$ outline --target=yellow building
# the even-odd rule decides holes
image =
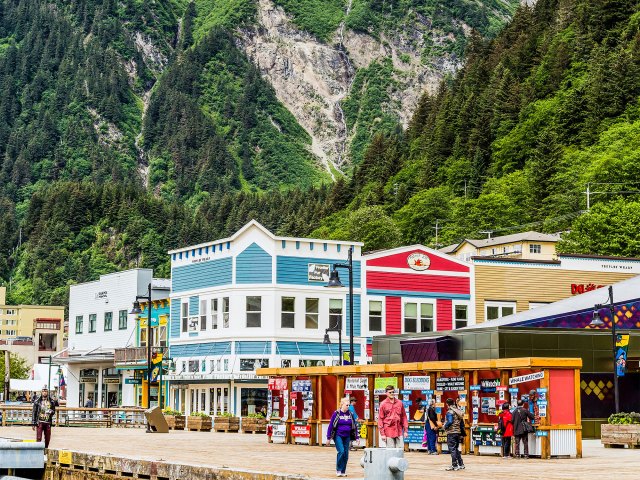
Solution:
[[[552,260],[556,254],[555,244],[560,240],[560,236],[555,234],[547,234],[531,231],[522,233],[477,240],[473,239],[465,239],[461,242],[444,248],[439,251],[451,255],[468,262],[473,256],[489,256],[505,258],[513,258],[529,260]]]
[[[10,342],[16,346],[20,345],[21,354],[29,363],[47,363],[49,356],[61,351],[65,340],[64,322],[65,306],[10,305],[6,305],[6,287],[0,287],[0,342],[5,344]]]
[[[534,260],[488,257],[474,257],[470,260],[473,264],[474,275],[472,299],[475,303],[475,315],[476,323],[493,320],[587,292],[640,275],[640,258],[627,258],[584,255],[558,254],[556,260]],[[603,303],[608,294],[603,290]]]

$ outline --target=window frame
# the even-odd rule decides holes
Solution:
[[[84,316],[82,315],[76,315],[75,322],[75,334],[79,335],[84,333],[83,332],[83,326]]]
[[[318,330],[320,325],[319,320],[320,322],[320,298],[316,297],[305,297],[305,330]],[[309,301],[315,301],[317,306],[315,311],[309,310]],[[313,322],[313,318],[315,318],[315,326],[309,326],[309,322],[310,318]]]
[[[384,321],[385,303],[383,298],[369,298],[367,306],[367,328],[370,333],[384,333],[385,329]],[[372,313],[371,306],[372,302],[380,303],[380,329],[372,329]],[[379,315],[375,315],[376,319]]]
[[[127,329],[128,321],[128,311],[126,310],[119,310],[119,317],[118,315],[119,323],[119,330],[125,330]]]
[[[223,328],[230,328],[230,297],[222,297],[222,312]]]
[[[466,302],[453,302],[452,307],[452,326],[454,330],[455,330],[469,326],[470,319],[471,305]],[[466,310],[466,320],[457,319],[456,315],[456,311],[458,307],[464,307]],[[458,321],[459,322],[464,322],[464,325],[459,325]]]
[[[328,311],[329,327],[332,328],[337,325],[334,321],[339,314],[340,330],[344,331],[345,319],[345,300],[342,298],[329,298]],[[337,310],[336,308],[331,306],[331,302],[340,302],[340,313],[332,312],[332,310]]]
[[[207,307],[209,303],[207,299],[203,299],[201,298],[199,302],[199,309],[200,327],[200,331],[205,331],[207,326],[207,317],[208,319],[207,312]]]
[[[280,303],[280,315],[281,319],[280,328],[287,329],[295,329],[295,309],[296,297],[282,296]],[[285,301],[292,301],[292,310],[285,310]],[[285,316],[289,321],[285,326]]]
[[[97,324],[97,314],[93,313],[95,314],[89,314],[88,317],[88,322],[89,328],[88,333],[94,333],[96,332]]]
[[[217,330],[218,328],[218,315],[219,299],[217,298],[212,298],[209,302],[210,313],[211,321],[211,326],[212,330]]]
[[[181,305],[180,310],[181,332],[186,334],[189,330],[189,306],[188,302],[182,302]]]
[[[103,328],[104,326],[104,331],[112,331],[113,327],[113,311],[109,311],[104,313],[104,323]],[[108,321],[106,320],[109,319]]]
[[[262,324],[262,296],[247,295],[245,299],[246,328],[261,328]],[[256,305],[251,305],[252,308],[257,305],[258,310],[250,310],[250,299],[253,299]]]
[[[401,321],[402,333],[424,333],[437,331],[436,321],[437,315],[437,304],[435,300],[418,299],[410,298],[402,298],[402,312]],[[408,304],[412,304],[416,305],[415,323],[416,331],[407,331],[406,326],[406,321],[408,318],[406,312],[406,307]],[[432,305],[432,317],[423,317],[422,310],[423,305]],[[431,330],[422,330],[423,321],[431,321]]]
[[[509,315],[517,313],[517,306],[516,301],[500,301],[484,300],[484,317],[485,321],[496,320],[504,317]],[[499,315],[495,318],[489,319],[488,310],[490,308],[499,308]],[[513,312],[507,315],[504,314],[503,309],[505,308],[512,308]]]
[[[542,246],[542,244],[529,244],[529,253],[532,254],[541,254]]]

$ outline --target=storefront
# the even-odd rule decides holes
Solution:
[[[512,405],[523,399],[535,416],[535,431],[530,437],[530,454],[542,458],[554,456],[581,456],[582,450],[580,387],[580,369],[583,361],[573,358],[532,358],[528,357],[498,360],[412,363],[337,367],[260,369],[257,374],[269,376],[269,413],[273,442],[319,444],[324,442],[330,418],[344,396],[356,397],[356,411],[365,427],[363,431],[367,447],[378,445],[377,418],[380,403],[385,399],[385,386],[391,385],[398,390],[410,421],[406,448],[420,449],[423,439],[424,425],[421,411],[431,398],[435,399],[437,413],[442,416],[446,411],[445,405],[448,398],[456,398],[465,413],[465,420],[472,433],[466,437],[464,451],[476,454],[498,454],[502,439],[495,432],[498,408],[504,403]],[[445,435],[440,435],[441,444]]]

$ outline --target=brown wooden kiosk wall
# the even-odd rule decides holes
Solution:
[[[402,390],[404,375],[430,376],[430,383],[433,390],[439,378],[452,376],[453,373],[464,378],[464,390],[467,394],[466,425],[472,425],[471,386],[478,385],[483,374],[490,371],[499,378],[501,385],[509,385],[509,379],[530,372],[543,372],[543,377],[539,379],[539,387],[547,389],[547,414],[539,420],[540,458],[549,458],[556,455],[564,456],[567,448],[577,457],[582,456],[580,389],[580,371],[583,360],[574,358],[541,358],[528,357],[488,360],[470,360],[321,367],[293,368],[262,368],[257,370],[257,375],[273,378],[285,378],[290,393],[294,379],[310,379],[314,401],[310,417],[306,421],[310,428],[309,445],[316,445],[323,440],[323,426],[328,424],[331,414],[338,406],[341,398],[345,396],[345,380],[350,377],[364,377],[368,378],[369,420],[359,419],[367,426],[366,447],[376,445],[377,426],[374,408],[374,386],[376,377],[397,377],[398,390]],[[291,428],[297,422],[289,413],[285,421],[286,427],[285,443],[293,443]],[[465,437],[463,452],[468,453],[471,449],[471,433]],[[474,453],[479,454],[480,448],[474,448]]]

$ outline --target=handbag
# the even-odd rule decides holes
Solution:
[[[465,426],[464,421],[464,417],[460,416],[458,416],[460,421],[459,424],[460,432],[460,436],[462,437],[466,437],[467,435]]]
[[[526,434],[533,433],[535,430],[533,425],[528,421],[528,417],[526,416],[523,418],[522,412],[520,412],[520,416],[521,420],[523,423],[524,433]]]

